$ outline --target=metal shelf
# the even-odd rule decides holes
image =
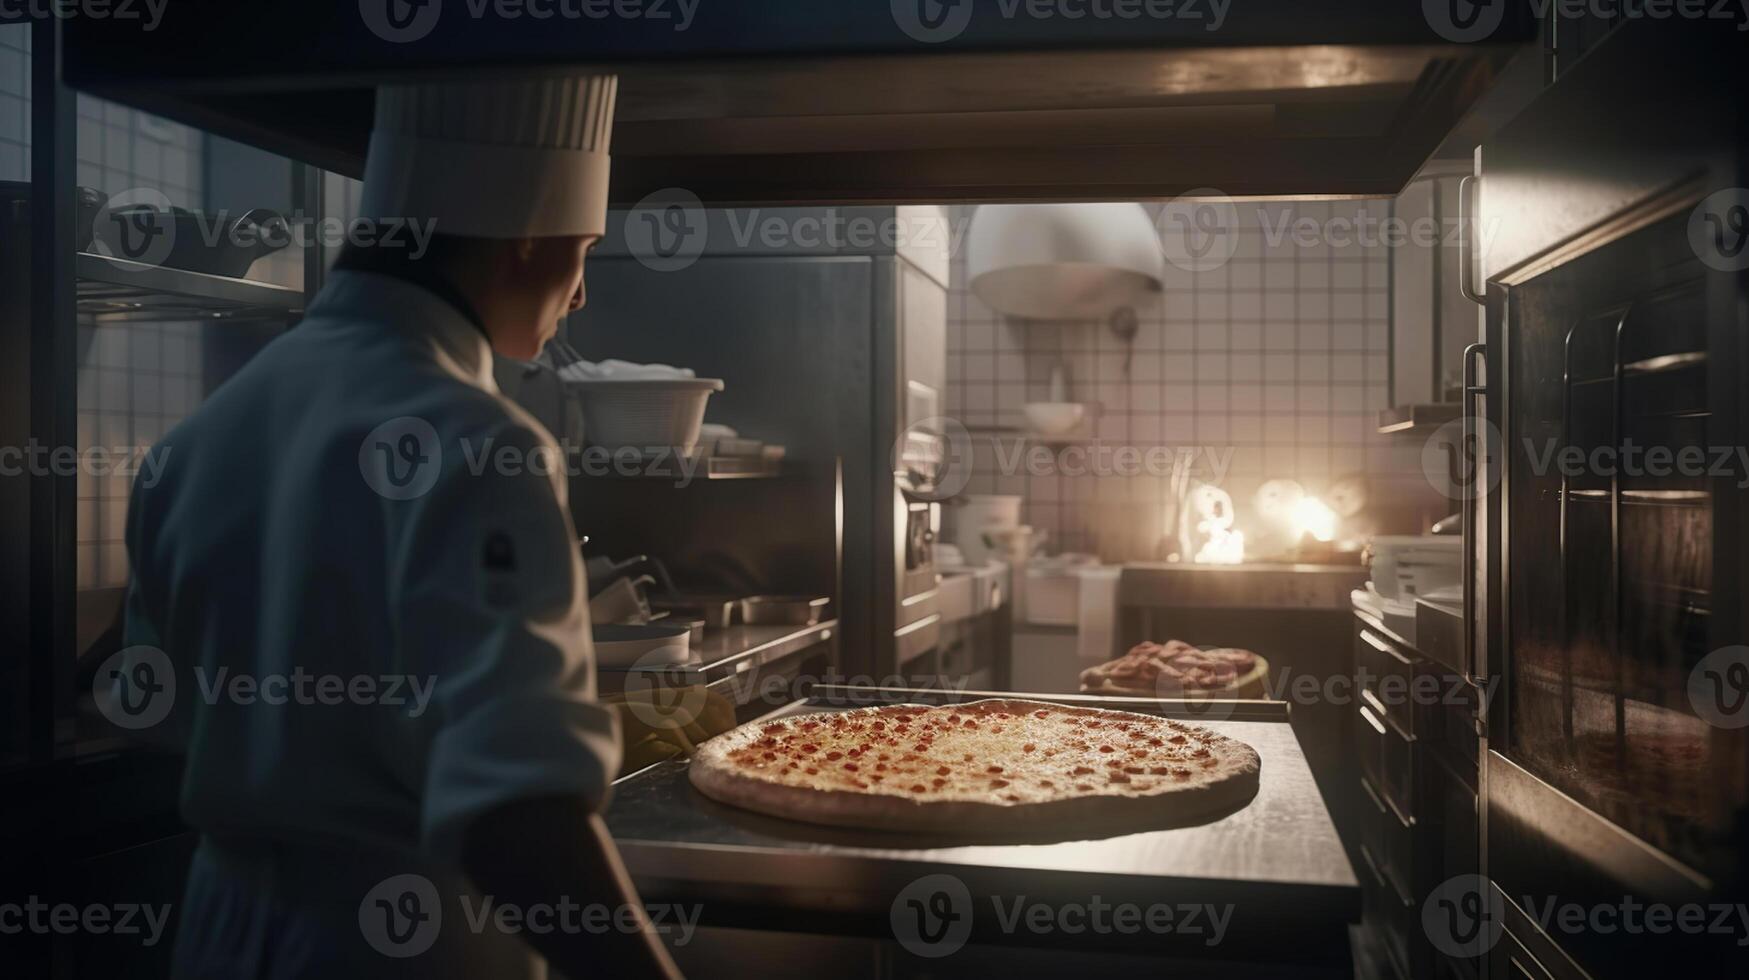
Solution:
[[[697,661],[689,664],[643,668],[597,667],[598,682],[603,693],[615,693],[623,689],[625,676],[632,674],[643,675],[651,685],[678,686],[714,683],[770,664],[830,640],[838,631],[838,619],[827,619],[815,624],[773,625],[738,625],[710,632],[695,649]]]
[[[302,314],[306,298],[303,290],[269,283],[219,276],[82,252],[75,255],[76,303],[78,315],[93,318],[98,324],[115,323],[181,321],[247,321],[291,319]]]
[[[640,454],[634,462],[628,458],[624,462],[616,452],[607,451],[607,462],[600,464],[601,471],[586,473],[591,477],[605,479],[719,480],[775,478],[783,474],[784,458],[761,456],[680,455],[672,451]]]
[[[1454,402],[1401,405],[1383,409],[1378,413],[1377,430],[1380,434],[1403,433],[1424,433],[1431,432],[1460,417],[1462,405]]]

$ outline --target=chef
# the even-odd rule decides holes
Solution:
[[[361,204],[365,220],[435,222],[428,252],[350,246],[300,324],[270,344],[159,445],[167,464],[155,486],[134,488],[127,533],[132,572],[126,628],[131,650],[162,651],[175,672],[173,725],[187,732],[181,812],[202,835],[180,911],[174,974],[186,978],[539,977],[551,964],[570,977],[674,974],[599,817],[621,749],[614,715],[595,698],[586,591],[554,437],[494,386],[491,353],[530,359],[581,301],[584,254],[604,234],[615,77],[389,86],[379,91]]]

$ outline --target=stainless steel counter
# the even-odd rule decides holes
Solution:
[[[1346,956],[1346,925],[1359,918],[1360,890],[1281,704],[1241,703],[1240,719],[1207,723],[1207,727],[1253,745],[1262,757],[1259,793],[1242,809],[1203,824],[1069,841],[941,839],[849,831],[775,819],[716,804],[689,787],[684,760],[663,763],[618,781],[606,818],[642,894],[649,900],[703,904],[705,924],[891,936],[889,915],[901,890],[924,875],[947,873],[959,879],[986,911],[990,900],[1085,905],[1091,902],[1152,904],[1208,903],[1232,908],[1226,940],[1212,950],[1195,941],[1200,958],[1330,960]],[[973,943],[1103,947],[1127,944],[1170,947],[1188,940],[1174,935],[1098,935],[1052,931],[1003,933],[987,910],[974,926]],[[964,701],[964,695],[831,688],[776,712],[775,716],[881,700]],[[1055,701],[1171,710],[1173,702],[1118,702],[1111,699],[1039,698]]]

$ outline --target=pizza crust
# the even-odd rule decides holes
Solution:
[[[1077,785],[1066,777],[1052,777],[1053,788],[1045,790],[1026,772],[1047,769],[1042,752],[1020,753],[1022,739],[1039,739],[1044,726],[1017,725],[1013,734],[982,733],[973,766],[1001,765],[1016,781],[997,790],[988,787],[997,777],[968,777],[964,784],[914,792],[910,774],[862,789],[846,784],[842,770],[826,770],[818,777],[805,777],[782,758],[750,765],[748,756],[773,736],[769,722],[744,725],[702,745],[689,767],[689,780],[700,793],[718,802],[777,817],[824,825],[904,832],[1071,831],[1118,826],[1135,829],[1203,821],[1244,805],[1256,794],[1261,760],[1251,746],[1201,728],[1142,714],[1066,706],[1019,699],[992,699],[951,706],[898,705],[782,718],[789,727],[843,716],[858,722],[887,721],[906,711],[919,727],[931,712],[978,718],[1032,718],[1037,711],[1050,712],[1052,726],[1071,738],[1089,720],[1151,735],[1185,735],[1185,752],[1206,748],[1206,756],[1194,759],[1166,759],[1164,750],[1142,745],[1149,758],[1122,759],[1151,772],[1155,767],[1190,769],[1190,776],[1132,777],[1126,782],[1102,767]],[[949,742],[958,729],[940,737],[940,753],[924,753],[923,765],[933,765],[954,754],[952,765],[965,765],[961,745]],[[1049,765],[1091,767],[1082,760],[1112,759],[1114,755],[1064,749]]]

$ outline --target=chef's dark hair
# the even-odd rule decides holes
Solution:
[[[421,274],[485,260],[504,244],[503,240],[435,233],[430,238],[424,251],[416,255],[405,240],[390,248],[382,244],[364,245],[348,242],[334,262],[334,270],[371,272],[406,277],[416,269]]]
[[[348,242],[334,262],[333,270],[371,273],[394,277],[420,286],[440,296],[457,307],[469,320],[480,326],[479,317],[454,285],[450,270],[469,264],[488,261],[494,252],[503,246],[503,240],[433,233],[424,252],[416,257],[405,247],[366,246]]]

